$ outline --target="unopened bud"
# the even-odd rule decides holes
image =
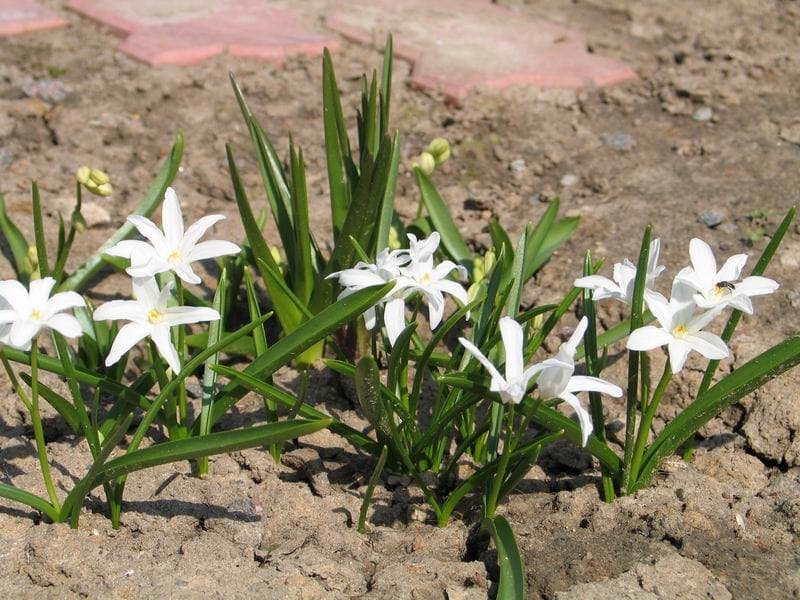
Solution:
[[[37,250],[35,246],[29,246],[28,251],[22,262],[24,272],[29,275],[31,279],[39,279],[38,269],[39,267]]]
[[[103,197],[108,197],[112,195],[113,189],[110,183],[107,182],[99,184],[96,188],[95,193]]]
[[[87,185],[90,179],[91,170],[88,166],[82,166],[77,169],[76,175],[76,180],[83,185]]]
[[[78,212],[73,212],[72,219],[73,225],[77,233],[82,233],[88,228],[88,224],[82,214]]]
[[[428,152],[422,152],[419,157],[416,166],[426,175],[431,175],[434,170],[436,166],[436,162],[433,156]]]
[[[282,274],[284,270],[282,260],[278,247],[273,245],[274,246],[270,246],[270,253],[274,261],[278,266],[278,268]]]
[[[451,154],[450,145],[447,139],[440,137],[435,139],[429,144],[428,151],[433,157],[437,166],[441,165],[449,159]]]
[[[108,175],[104,172],[98,169],[91,169],[89,177],[93,181],[99,186],[105,184],[109,183],[110,179]]]
[[[490,248],[484,255],[484,266],[483,264],[484,272],[487,274],[491,272],[496,263],[496,254],[494,248]]]
[[[395,226],[391,225],[388,234],[388,246],[390,250],[396,250],[401,248],[401,244],[398,232]]]
[[[471,284],[467,291],[467,304],[472,303],[476,299],[481,288],[481,284],[476,281],[475,283]]]
[[[485,261],[483,257],[475,257],[473,260],[473,281],[477,283],[481,282],[485,278],[486,274],[485,265]]]

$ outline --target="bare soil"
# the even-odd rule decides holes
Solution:
[[[584,249],[613,262],[636,254],[643,227],[651,222],[664,245],[664,262],[672,275],[688,258],[688,240],[698,235],[724,255],[744,252],[756,258],[785,211],[797,202],[800,188],[800,4],[787,0],[625,2],[621,0],[542,1],[512,4],[518,10],[583,29],[593,51],[621,59],[636,69],[641,79],[619,87],[586,91],[516,89],[501,94],[476,92],[458,110],[407,86],[409,65],[396,62],[393,121],[403,132],[404,162],[398,189],[399,211],[412,218],[418,199],[409,164],[433,137],[444,135],[453,143],[453,158],[434,176],[438,187],[477,250],[490,244],[486,224],[493,215],[516,236],[527,221],[537,219],[556,195],[567,213],[583,217],[579,230],[524,292],[528,305],[557,299],[579,273]],[[417,489],[390,475],[378,487],[368,535],[357,534],[353,525],[373,462],[325,431],[289,447],[281,465],[259,449],[214,459],[209,479],[195,479],[186,463],[131,475],[121,530],[111,530],[98,495],[88,502],[78,531],[46,523],[21,506],[0,502],[0,595],[33,598],[103,597],[338,598],[483,598],[495,594],[497,576],[494,551],[476,532],[470,506],[444,530],[434,526]],[[283,69],[224,56],[192,68],[147,68],[114,51],[119,39],[51,2],[72,24],[64,30],[0,40],[0,188],[13,215],[28,228],[30,179],[38,180],[54,233],[57,212],[71,209],[75,168],[87,163],[110,172],[116,192],[111,199],[88,199],[91,228],[77,240],[72,269],[105,240],[141,198],[178,129],[186,134],[186,156],[176,185],[189,219],[214,211],[232,216],[216,228],[221,238],[241,239],[223,147],[231,142],[253,201],[264,203],[257,167],[227,78],[233,70],[262,123],[283,150],[290,132],[306,153],[313,226],[323,239],[329,217],[321,124],[321,71],[318,59],[293,59]],[[607,505],[598,496],[599,475],[589,456],[565,444],[553,445],[503,508],[525,553],[530,598],[800,598],[800,410],[798,373],[789,372],[708,424],[693,463],[670,459],[650,489]],[[724,370],[742,363],[800,328],[800,231],[794,227],[767,273],[782,283],[779,293],[756,301],[756,316],[743,319]],[[29,419],[3,379],[0,391],[0,470],[4,480],[42,494]],[[48,448],[61,490],[86,471],[88,449],[47,413]],[[344,42],[335,60],[348,116],[358,97],[358,75],[380,64],[377,52]],[[315,403],[355,426],[367,427],[332,375],[318,371],[312,386]],[[703,364],[692,361],[661,408],[656,430],[688,402]],[[262,420],[259,400],[246,398],[225,425]],[[105,277],[91,291],[97,300],[126,292],[123,278]],[[612,429],[621,430],[622,402],[606,402]],[[603,304],[600,319],[610,327],[621,315],[617,306]],[[292,389],[297,374],[286,368],[278,379]],[[713,212],[722,222],[710,229],[700,217]],[[623,381],[622,364],[608,371],[610,380]],[[1,262],[0,276],[12,276],[9,263]]]

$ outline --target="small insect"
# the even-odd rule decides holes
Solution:
[[[734,291],[735,289],[735,284],[731,282],[727,281],[721,281],[716,284],[716,288],[726,289],[730,291]]]

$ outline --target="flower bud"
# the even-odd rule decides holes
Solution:
[[[496,263],[496,254],[494,248],[490,248],[484,255],[484,263],[483,268],[485,273],[487,274],[491,272]]]
[[[451,151],[449,142],[445,138],[439,137],[433,140],[428,147],[428,151],[434,158],[437,167],[447,161],[450,157]]]
[[[422,152],[419,157],[417,163],[414,165],[421,170],[425,175],[431,175],[434,170],[436,166],[436,162],[433,156],[428,152]]]
[[[95,182],[99,186],[109,183],[110,179],[108,175],[104,172],[98,169],[91,169],[89,176],[91,180]]]
[[[477,257],[473,258],[473,279],[474,283],[479,283],[484,279],[486,275],[485,262],[484,257]]]
[[[22,262],[24,272],[29,275],[31,279],[39,279],[38,267],[39,269],[37,248],[34,246],[29,246],[28,251]]]
[[[401,244],[398,232],[394,225],[391,225],[388,234],[388,246],[390,250],[396,250],[401,248]]]
[[[82,166],[77,169],[76,176],[77,181],[83,185],[87,185],[90,179],[91,169],[87,166]]]
[[[96,188],[95,193],[103,197],[108,197],[112,195],[113,189],[110,183],[107,182],[99,184]]]

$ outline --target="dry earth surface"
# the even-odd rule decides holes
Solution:
[[[800,190],[800,4],[787,0],[690,1],[542,0],[513,7],[585,31],[592,49],[632,65],[641,79],[619,87],[579,92],[520,89],[500,94],[474,93],[459,110],[407,86],[408,65],[396,63],[393,121],[403,131],[404,163],[398,190],[400,213],[413,218],[418,196],[409,168],[414,156],[435,136],[445,135],[453,144],[453,159],[434,176],[438,187],[477,250],[489,245],[486,223],[493,215],[515,235],[558,195],[567,213],[583,217],[579,230],[525,291],[527,305],[552,301],[578,276],[585,248],[614,261],[635,254],[644,225],[654,223],[670,274],[687,261],[689,238],[699,235],[721,254],[757,254]],[[433,526],[417,489],[390,475],[379,484],[367,536],[352,527],[373,462],[325,431],[289,447],[280,465],[259,449],[213,459],[211,478],[197,480],[186,463],[131,475],[121,530],[111,530],[99,496],[91,496],[77,532],[43,522],[31,510],[0,502],[0,596],[31,598],[237,597],[288,598],[483,598],[494,594],[497,577],[494,550],[475,532],[475,506],[441,530]],[[315,231],[326,232],[327,192],[321,129],[320,65],[318,59],[293,59],[284,69],[223,56],[196,67],[150,69],[114,51],[118,38],[64,10],[69,29],[0,40],[0,186],[13,215],[28,227],[30,179],[38,179],[49,216],[71,209],[74,171],[81,164],[97,165],[111,174],[116,192],[110,200],[90,198],[86,211],[92,227],[79,238],[71,268],[87,258],[137,204],[178,129],[186,132],[186,157],[176,184],[190,220],[212,211],[232,216],[217,227],[221,237],[242,238],[225,162],[224,143],[231,141],[252,196],[263,202],[258,171],[226,74],[233,70],[262,122],[283,150],[290,132],[306,152]],[[800,598],[800,374],[790,372],[730,409],[704,429],[695,462],[669,460],[650,489],[607,506],[598,499],[598,472],[588,456],[564,443],[551,447],[502,510],[514,527],[525,556],[530,598]],[[756,301],[757,315],[743,320],[724,370],[744,362],[800,327],[800,232],[792,228],[768,273],[783,284],[778,293]],[[29,419],[3,379],[0,389],[0,471],[5,481],[42,493]],[[56,476],[63,490],[86,470],[90,453],[48,412],[45,425]],[[373,50],[343,42],[335,61],[347,114],[358,100],[358,75],[380,64]],[[357,427],[367,427],[334,376],[318,370],[312,385],[314,403]],[[701,362],[692,361],[661,408],[656,429],[683,407],[700,378]],[[260,421],[259,400],[246,398],[224,425]],[[123,292],[124,279],[106,276],[90,293],[97,302]],[[610,400],[606,405],[618,442],[623,405]],[[622,316],[618,307],[602,304],[600,320],[610,326]],[[293,389],[297,374],[286,368],[278,381]],[[621,363],[608,376],[623,381]],[[11,277],[10,265],[3,261],[0,274]]]

